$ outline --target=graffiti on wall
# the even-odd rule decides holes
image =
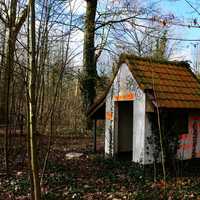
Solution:
[[[134,92],[136,97],[137,100],[138,98],[138,100],[142,98],[143,97],[143,93],[141,89],[137,83],[132,77],[133,76],[130,75],[126,76],[126,86],[129,90]]]
[[[181,159],[187,159],[196,158],[200,158],[200,117],[198,116],[190,116],[189,119],[189,127],[188,133],[182,134],[179,137],[179,141],[178,156]]]
[[[199,159],[200,155],[200,117],[190,117],[189,122],[189,133],[193,134],[192,135],[192,139],[193,143],[192,148],[192,157],[198,157]]]
[[[143,97],[143,92],[136,81],[133,77],[127,66],[124,68],[122,68],[120,69],[116,78],[113,85],[113,95],[114,93],[113,100],[116,101],[124,101],[137,100],[141,100]]]

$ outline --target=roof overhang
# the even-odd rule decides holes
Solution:
[[[104,96],[101,98],[92,105],[89,109],[87,113],[88,118],[94,119],[103,120],[105,119],[106,101],[106,96]]]

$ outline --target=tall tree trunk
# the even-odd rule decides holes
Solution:
[[[8,170],[8,136],[10,120],[9,121],[10,107],[10,98],[11,84],[13,75],[14,59],[15,43],[16,39],[16,35],[14,31],[16,16],[16,10],[17,2],[16,0],[12,0],[10,5],[9,14],[10,18],[6,26],[5,45],[4,54],[5,56],[3,65],[5,70],[3,92],[1,102],[0,110],[3,116],[2,122],[7,125],[6,126],[4,137],[4,162],[6,170],[7,172]]]
[[[83,59],[83,75],[81,84],[81,88],[84,104],[85,110],[87,111],[89,107],[93,102],[96,95],[96,91],[95,90],[97,74],[96,68],[95,55],[95,24],[96,26],[95,20],[97,5],[97,0],[86,0],[87,4],[85,22],[84,40]]]
[[[30,3],[30,21],[28,30],[29,34],[29,58],[28,56],[29,61],[28,82],[28,92],[27,96],[28,104],[28,117],[27,115],[28,123],[28,132],[30,141],[30,151],[31,171],[31,175],[33,186],[34,192],[33,190],[34,197],[31,199],[38,200],[41,198],[41,194],[39,177],[38,170],[37,149],[36,137],[37,129],[36,124],[37,126],[36,115],[36,86],[36,82],[37,70],[35,60],[35,48],[36,44],[35,37],[35,0],[31,0]]]
[[[8,19],[5,19],[5,44],[4,51],[3,66],[5,71],[3,83],[3,89],[2,94],[0,100],[0,112],[2,117],[3,115],[2,119],[0,119],[1,123],[7,124],[6,125],[6,129],[4,139],[4,155],[5,165],[6,171],[8,168],[8,135],[10,120],[9,121],[10,114],[10,110],[11,96],[10,96],[12,80],[13,80],[14,60],[14,55],[17,36],[23,24],[26,19],[28,11],[27,7],[23,10],[20,17],[16,21],[17,4],[17,0],[11,0],[8,15],[9,15]]]

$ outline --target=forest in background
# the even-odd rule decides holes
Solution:
[[[87,111],[95,100],[107,87],[116,69],[118,58],[121,53],[128,53],[143,57],[150,57],[160,60],[168,60],[174,56],[178,50],[181,40],[171,40],[169,36],[171,32],[171,26],[175,23],[180,25],[179,19],[173,14],[163,16],[161,11],[156,2],[150,3],[137,1],[119,0],[108,0],[104,1],[90,0],[85,1],[73,0],[1,0],[0,5],[0,137],[0,162],[2,174],[7,177],[14,172],[13,163],[18,162],[14,159],[23,160],[25,170],[29,175],[31,199],[40,199],[44,176],[53,146],[60,143],[55,138],[70,137],[80,138],[91,133],[90,124],[86,116]],[[198,23],[194,20],[191,26],[198,26]]]

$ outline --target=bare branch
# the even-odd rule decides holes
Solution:
[[[0,15],[0,19],[3,23],[7,25],[7,21],[2,14],[1,12]]]
[[[21,28],[27,17],[28,13],[28,6],[26,6],[22,12],[21,15],[15,25],[15,30],[16,36],[18,34]]]
[[[96,27],[95,31],[96,30],[98,30],[98,29],[108,25],[112,25],[113,24],[125,22],[131,19],[133,19],[137,16],[130,16],[132,17],[127,17],[122,19],[116,20],[110,20],[106,22],[103,22],[100,26]]]

